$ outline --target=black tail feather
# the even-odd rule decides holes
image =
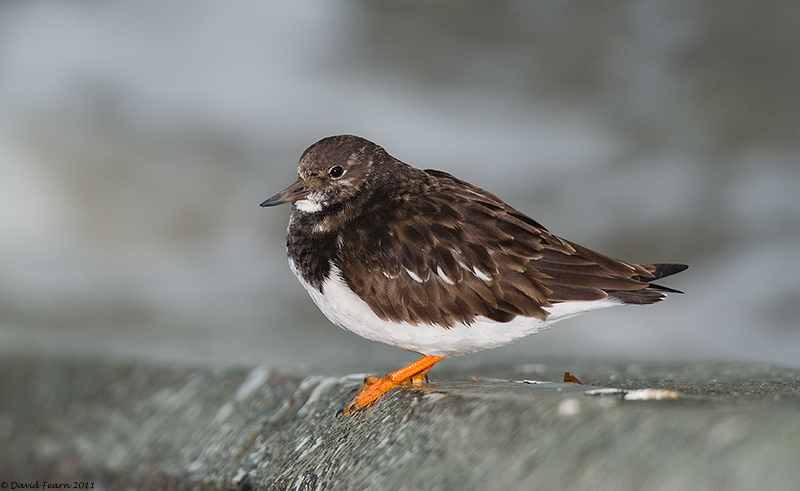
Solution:
[[[683,292],[675,289],[652,283],[650,281],[674,275],[687,269],[688,265],[682,264],[662,263],[652,265],[655,269],[652,278],[641,276],[633,278],[649,285],[643,290],[625,291],[607,291],[609,297],[617,299],[626,304],[632,304],[645,305],[659,302],[665,298],[665,293],[677,293],[682,294]]]
[[[681,294],[685,293],[679,290],[651,283],[648,287],[648,290],[653,291],[655,291],[667,293],[676,293]]]

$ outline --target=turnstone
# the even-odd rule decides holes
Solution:
[[[362,337],[419,353],[424,357],[404,368],[380,378],[371,377],[344,411],[344,415],[368,405],[397,384],[420,384],[428,370],[443,357],[497,347],[546,328],[556,322],[593,309],[625,304],[652,304],[677,291],[651,282],[687,269],[685,264],[632,264],[613,259],[559,237],[492,194],[444,172],[414,168],[389,155],[382,147],[357,136],[342,135],[324,138],[307,149],[298,161],[298,181],[262,203],[261,207],[292,203],[287,234],[289,265],[316,304],[331,322]]]

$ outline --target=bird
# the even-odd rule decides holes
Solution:
[[[662,301],[668,293],[683,293],[652,282],[685,270],[689,266],[675,263],[638,264],[619,261],[552,234],[547,228],[490,193],[443,171],[418,169],[399,160],[369,140],[351,135],[326,136],[306,149],[299,159],[297,181],[261,203],[262,208],[291,203],[285,246],[290,267],[317,306],[331,322],[364,338],[418,353],[422,358],[399,370],[380,377],[368,377],[353,401],[341,411],[345,416],[368,406],[397,385],[421,385],[427,378],[427,370],[446,357],[498,347],[547,328],[554,323],[594,309],[619,305],[646,305]]]

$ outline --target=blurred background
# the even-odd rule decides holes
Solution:
[[[283,247],[289,208],[259,209],[258,203],[294,181],[301,151],[324,136],[349,132],[371,139],[414,167],[442,169],[495,193],[559,235],[612,256],[635,262],[685,262],[692,268],[664,283],[687,292],[658,305],[591,312],[508,346],[460,358],[461,363],[482,364],[511,359],[532,363],[552,355],[637,360],[728,360],[800,365],[800,2],[702,2],[352,1],[76,1],[7,0],[0,2],[0,353],[126,358],[165,361],[361,367],[365,371],[412,361],[416,355],[361,339],[328,323],[288,269]]]

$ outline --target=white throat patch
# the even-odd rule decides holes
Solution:
[[[306,199],[304,200],[299,200],[294,203],[297,208],[301,211],[309,213],[313,213],[321,211],[322,207],[322,204],[318,202],[314,202]]]

